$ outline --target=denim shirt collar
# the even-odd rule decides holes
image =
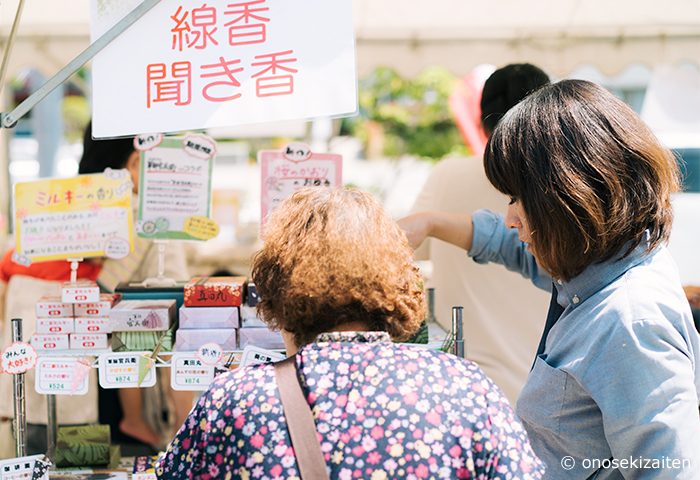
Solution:
[[[649,233],[647,230],[644,240],[639,244],[626,256],[622,258],[624,254],[629,248],[629,244],[624,246],[616,256],[612,259],[590,265],[581,273],[567,282],[555,279],[554,284],[557,291],[557,303],[564,308],[574,308],[581,304],[592,295],[611,283],[631,268],[643,262],[651,254],[647,251],[649,244]]]

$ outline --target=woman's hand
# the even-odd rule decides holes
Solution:
[[[410,245],[415,249],[428,237],[433,237],[468,251],[471,247],[473,234],[471,216],[469,215],[432,211],[424,211],[415,213],[398,220],[399,226],[403,229],[407,236]]]
[[[431,212],[418,212],[399,219],[397,223],[405,232],[410,245],[414,250],[417,249],[430,234],[430,222]]]

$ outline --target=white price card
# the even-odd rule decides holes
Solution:
[[[285,359],[285,356],[278,352],[264,349],[255,346],[249,345],[244,348],[240,365],[241,367],[251,365],[277,362]]]
[[[155,385],[156,381],[155,368],[155,364],[151,365],[139,386],[139,359],[145,355],[150,355],[150,352],[125,352],[123,353],[113,353],[103,354],[99,356],[98,364],[99,374],[99,383],[104,389],[117,388],[127,388],[150,387]]]
[[[34,469],[36,462],[44,457],[44,455],[40,454],[38,455],[28,456],[4,460],[0,460],[0,480],[32,480]],[[47,471],[38,480],[47,480],[49,477]]]
[[[41,394],[64,395],[85,395],[88,391],[88,381],[92,362],[88,359],[73,357],[40,357],[36,365],[35,386],[35,390]]]
[[[171,361],[171,385],[174,390],[191,391],[205,391],[214,378],[214,367],[203,363],[196,354],[184,352],[173,354]]]
[[[24,373],[34,368],[37,358],[37,353],[33,346],[23,342],[15,342],[8,347],[2,352],[2,356],[0,362],[2,369],[2,371],[11,374],[19,374]]]

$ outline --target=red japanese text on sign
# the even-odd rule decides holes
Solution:
[[[217,13],[215,7],[207,6],[205,2],[200,8],[194,8],[190,11],[184,10],[182,6],[179,6],[176,12],[170,17],[176,24],[171,30],[172,36],[172,49],[181,51],[185,48],[205,49],[210,42],[218,46],[218,41],[213,37],[217,30]]]
[[[228,41],[230,46],[256,44],[265,42],[267,37],[266,23],[271,19],[258,14],[268,11],[268,7],[257,6],[265,3],[265,0],[254,0],[252,1],[232,3],[227,5],[228,10],[223,13],[227,16],[236,16],[231,21],[227,22],[224,26],[228,27]]]
[[[231,95],[224,96],[220,95],[216,96],[209,93],[211,89],[218,87],[237,88],[241,86],[240,82],[233,75],[243,71],[243,67],[232,68],[240,63],[239,59],[225,61],[224,57],[219,57],[219,63],[200,66],[202,70],[210,70],[210,72],[201,74],[200,78],[210,78],[225,77],[225,79],[209,83],[203,87],[202,93],[203,97],[209,101],[216,102],[222,102],[236,99],[240,97],[242,93],[235,93]]]
[[[147,107],[150,108],[152,103],[173,101],[177,105],[188,105],[191,101],[191,73],[192,67],[189,61],[171,63],[169,72],[167,65],[163,63],[149,64],[147,67]]]

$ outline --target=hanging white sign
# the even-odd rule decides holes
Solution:
[[[93,135],[97,138],[155,132],[170,132],[214,127],[354,114],[357,109],[357,88],[351,0],[307,0],[300,2],[285,0],[210,0],[206,2],[182,2],[178,0],[162,0],[99,53],[93,61]],[[92,0],[91,34],[94,41],[139,4],[141,0]]]

